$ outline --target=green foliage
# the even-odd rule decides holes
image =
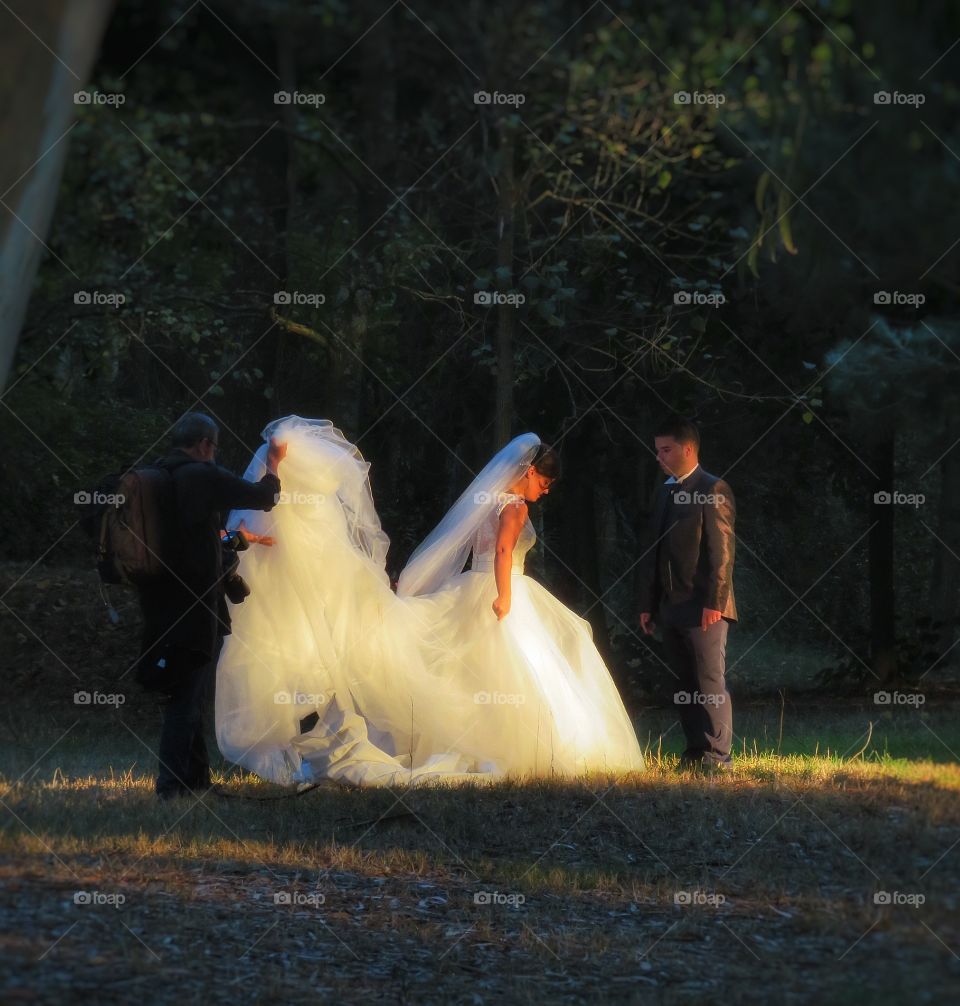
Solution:
[[[593,527],[581,528],[573,502],[551,502],[557,526],[588,537],[574,560],[559,547],[546,557],[547,577],[562,577],[573,563],[582,607],[628,571],[635,557],[604,552],[595,576],[582,565],[601,537],[633,542],[656,474],[648,460],[650,424],[667,409],[689,412],[702,422],[709,465],[743,478],[744,525],[781,544],[790,583],[814,582],[807,542],[827,535],[840,552],[859,531],[854,484],[830,504],[831,529],[802,506],[789,515],[790,533],[774,520],[780,464],[805,459],[799,481],[835,486],[862,478],[847,443],[859,435],[848,406],[893,401],[907,434],[931,423],[923,404],[956,386],[954,209],[959,181],[953,156],[958,93],[943,42],[960,34],[957,11],[936,2],[920,22],[898,5],[722,3],[680,6],[660,0],[633,12],[596,4],[573,27],[569,5],[549,2],[372,9],[365,5],[251,0],[237,6],[119,5],[91,85],[127,95],[122,109],[84,106],[79,111],[46,258],[38,276],[10,400],[72,468],[107,469],[185,407],[212,409],[229,430],[227,460],[241,467],[268,417],[295,412],[333,417],[374,461],[373,484],[402,558],[490,451],[503,314],[473,301],[480,290],[522,295],[511,317],[515,429],[536,429],[585,466],[603,502]],[[922,124],[915,109],[875,106],[873,91],[916,78],[929,66]],[[300,91],[325,93],[323,106],[274,105],[281,52]],[[875,291],[917,287],[927,302],[914,317],[875,309]],[[24,504],[18,515],[41,540],[56,540],[67,512]],[[73,480],[64,464],[47,455],[32,489]],[[632,617],[607,612],[607,628],[633,657]],[[80,289],[124,296],[121,307],[74,304]],[[841,622],[855,623],[865,604],[865,576],[853,588]],[[522,105],[475,105],[480,89],[524,96]],[[763,611],[771,574],[758,567],[753,603]],[[11,530],[2,543],[10,554],[36,554]],[[123,415],[124,442],[94,436]],[[949,445],[960,435],[946,409],[939,437]],[[30,438],[10,414],[0,417],[13,440]],[[275,304],[281,290],[316,297]],[[131,49],[159,40],[135,65]],[[513,252],[502,259],[508,224]]]
[[[141,459],[148,461],[164,453],[166,435],[178,414],[135,406],[127,402],[89,397],[68,409],[40,388],[25,383],[14,389],[7,400],[11,410],[0,411],[0,440],[5,445],[0,461],[0,478],[12,491],[8,493],[4,536],[8,556],[34,559],[43,554],[49,562],[73,561],[93,566],[93,550],[75,527],[79,514],[73,494],[96,484],[102,476]]]

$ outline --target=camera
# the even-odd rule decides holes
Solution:
[[[251,592],[249,586],[238,572],[239,562],[238,552],[245,551],[249,546],[249,542],[241,532],[235,530],[229,532],[221,538],[223,561],[223,575],[222,580],[225,594],[229,601],[236,605],[242,603]]]

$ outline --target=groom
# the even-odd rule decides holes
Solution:
[[[725,654],[728,623],[738,620],[733,589],[735,503],[731,488],[724,480],[706,472],[699,464],[699,431],[690,420],[672,416],[657,427],[654,440],[658,462],[668,478],[656,491],[645,550],[640,562],[640,626],[646,635],[654,634],[655,621],[661,623],[666,659],[678,680],[675,698],[686,740],[682,763],[724,769],[731,763],[732,707],[725,681]]]

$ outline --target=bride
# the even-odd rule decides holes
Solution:
[[[527,506],[549,491],[560,470],[558,456],[532,433],[516,437],[491,460],[412,555],[393,593],[384,565],[389,542],[375,511],[363,456],[330,422],[292,416],[269,423],[244,478],[260,479],[271,436],[289,445],[279,470],[283,490],[272,512],[233,511],[226,525],[273,539],[274,545],[242,552],[240,571],[252,590],[244,603],[231,609],[233,632],[226,638],[217,670],[216,732],[223,756],[268,780],[284,784],[328,778],[359,785],[409,785],[431,780],[456,781],[641,769],[643,763],[636,736],[612,679],[592,641],[590,626],[523,572],[525,556],[536,541]]]

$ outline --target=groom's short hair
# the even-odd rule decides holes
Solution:
[[[662,420],[656,428],[654,433],[654,437],[671,437],[680,444],[691,443],[699,453],[700,441],[699,430],[693,421],[679,415],[672,415]]]

